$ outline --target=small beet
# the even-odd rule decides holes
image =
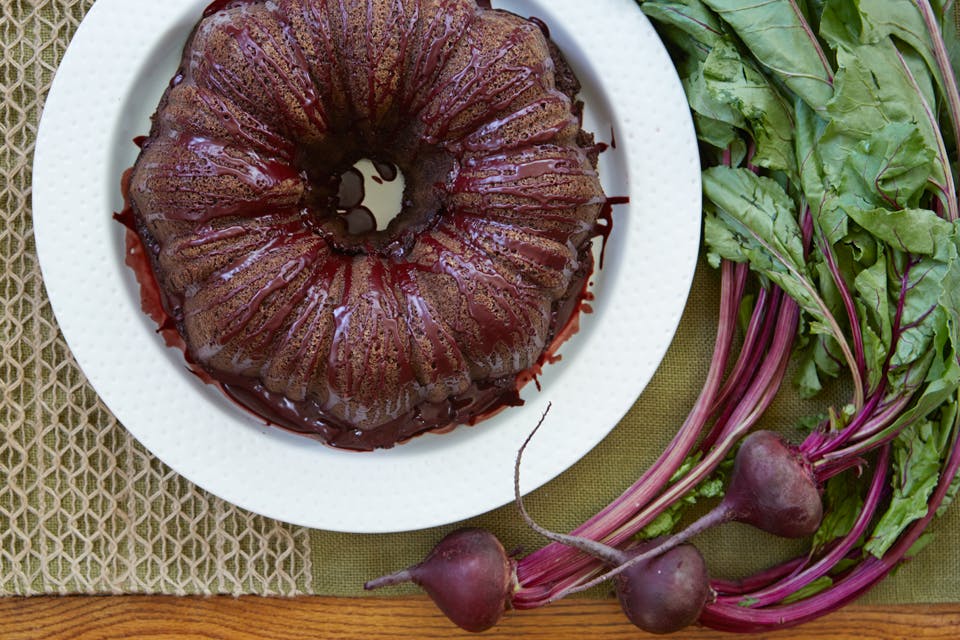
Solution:
[[[422,562],[402,571],[367,582],[363,587],[368,590],[408,582],[412,582],[423,588],[448,618],[466,631],[480,632],[490,628],[502,618],[514,587],[514,563],[507,555],[502,545],[493,534],[478,528],[463,528],[450,533],[435,546]]]
[[[812,535],[817,531],[823,516],[822,499],[812,472],[801,456],[789,448],[778,434],[768,431],[757,431],[745,438],[735,459],[733,472],[723,503],[730,511],[731,519],[750,524],[762,530],[782,537],[795,538]]]
[[[674,633],[696,622],[700,615],[710,595],[709,577],[703,556],[693,545],[683,544],[667,551],[663,554],[631,566],[615,577],[616,590],[622,609],[633,624],[648,633],[663,634]]]

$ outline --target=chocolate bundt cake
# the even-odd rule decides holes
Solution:
[[[591,242],[605,198],[596,171],[596,148],[581,128],[573,99],[577,83],[537,22],[477,5],[474,0],[222,0],[209,7],[186,44],[181,66],[163,97],[127,182],[131,223],[146,252],[168,321],[182,337],[188,360],[243,405],[272,422],[351,450],[389,447],[422,432],[469,422],[517,401],[517,376],[536,364],[577,305],[592,264]],[[341,176],[363,157],[397,167],[406,178],[401,211],[385,229],[353,229],[338,211]]]

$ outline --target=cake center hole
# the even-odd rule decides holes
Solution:
[[[405,180],[398,168],[393,164],[364,158],[355,163],[352,167],[340,175],[337,213],[345,220],[349,234],[362,234],[386,229],[392,220],[396,218],[402,209]]]

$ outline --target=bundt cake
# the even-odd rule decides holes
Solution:
[[[132,226],[147,255],[168,322],[180,334],[188,360],[241,404],[272,422],[341,447],[361,450],[392,446],[419,433],[473,421],[517,400],[517,375],[535,366],[577,305],[592,267],[591,241],[605,199],[596,170],[596,146],[581,127],[573,97],[579,86],[539,23],[466,0],[220,0],[209,7],[188,40],[178,72],[163,97],[126,184]],[[340,178],[363,157],[397,167],[406,179],[401,212],[384,229],[350,228],[340,211]]]

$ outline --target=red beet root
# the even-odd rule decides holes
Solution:
[[[482,529],[464,528],[450,533],[435,546],[422,562],[402,571],[367,582],[363,587],[368,590],[412,581],[423,589],[450,620],[467,631],[480,632],[490,628],[502,618],[515,585],[514,564],[494,535]]]
[[[816,481],[801,456],[792,451],[777,434],[769,431],[757,431],[745,438],[735,459],[733,474],[723,502],[731,513],[731,519],[750,524],[762,530],[782,537],[795,538],[813,535],[819,527],[823,514],[822,502]]]
[[[684,544],[667,551],[661,555],[634,565],[615,577],[616,590],[622,609],[633,624],[645,631],[658,634],[674,633],[696,622],[710,596],[709,578],[705,562],[699,551],[692,545]]]

